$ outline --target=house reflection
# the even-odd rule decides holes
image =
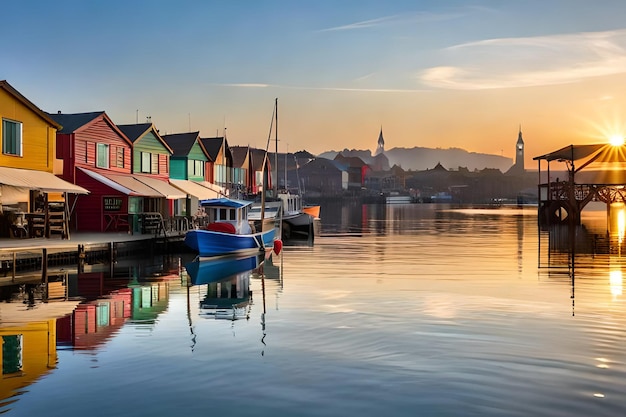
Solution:
[[[0,355],[3,370],[0,379],[0,414],[6,410],[1,407],[9,407],[12,402],[17,400],[21,391],[55,368],[58,360],[57,349],[94,350],[106,343],[124,324],[129,322],[154,323],[158,315],[166,309],[170,291],[171,275],[165,275],[142,282],[116,279],[111,279],[106,272],[90,272],[73,275],[70,279],[73,290],[78,292],[83,301],[68,301],[62,300],[36,304],[34,308],[27,303],[15,298],[10,302],[0,303],[0,337],[2,344]]]

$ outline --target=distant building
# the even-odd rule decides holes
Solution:
[[[308,197],[325,197],[342,195],[348,188],[348,168],[340,162],[323,158],[316,158],[299,168],[301,181],[303,186],[303,192]]]
[[[524,159],[524,142],[522,136],[521,125],[520,127],[518,137],[515,148],[516,152],[515,164],[505,173],[510,174],[522,174],[525,172]]]
[[[380,132],[378,139],[377,146],[373,159],[372,157],[369,161],[366,161],[370,166],[373,171],[390,171],[390,166],[389,161],[387,157],[384,153],[385,152],[384,145],[384,139],[383,137],[382,126]]]

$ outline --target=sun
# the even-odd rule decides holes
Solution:
[[[619,146],[624,145],[624,137],[620,135],[614,135],[609,138],[609,143],[614,146]]]

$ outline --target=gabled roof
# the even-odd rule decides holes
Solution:
[[[0,80],[0,89],[5,91],[31,110],[41,118],[48,123],[54,127],[59,130],[63,127],[57,122],[48,116],[49,115],[34,104],[15,89],[5,80]]]
[[[201,138],[200,140],[207,152],[212,161],[217,162],[217,157],[223,144],[225,144],[225,151],[228,156],[229,151],[228,142],[224,137],[214,137],[212,138]]]
[[[49,117],[57,122],[62,125],[62,129],[59,130],[58,133],[68,134],[74,132],[80,128],[85,125],[104,114],[104,111],[97,111],[99,112],[77,113],[73,114],[53,113],[48,113]]]
[[[154,134],[154,135],[164,146],[168,150],[173,153],[172,149],[169,145],[159,134],[157,130],[152,123],[144,123],[140,124],[116,125],[133,143],[150,131]]]
[[[262,171],[263,169],[263,162],[266,154],[264,150],[253,148],[250,149],[251,168],[255,171]],[[269,159],[268,162],[269,164]]]
[[[196,142],[199,142],[202,149],[207,154],[206,150],[202,144],[199,140],[199,132],[197,131],[195,132],[183,133],[164,135],[163,134],[162,138],[173,151],[173,156],[178,156],[183,157],[188,156],[192,148]]]
[[[56,133],[66,134],[75,133],[87,128],[92,123],[96,120],[101,118],[102,120],[130,146],[132,146],[132,142],[113,122],[106,113],[105,111],[100,111],[96,112],[67,114],[58,112],[57,114],[47,113],[51,118],[59,123],[64,127]]]
[[[135,124],[117,125],[131,141],[134,142],[146,133],[153,126],[152,123],[143,123],[139,124]]]
[[[249,152],[249,147],[237,146],[233,147],[229,147],[232,155],[233,163],[233,167],[242,167]]]

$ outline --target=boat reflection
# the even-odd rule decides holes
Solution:
[[[206,285],[206,293],[204,293],[200,302],[200,315],[209,318],[236,320],[249,317],[249,310],[252,300],[252,292],[250,288],[250,274],[262,265],[265,259],[265,255],[257,251],[247,255],[218,257],[220,258],[197,259],[184,265],[192,286]]]

